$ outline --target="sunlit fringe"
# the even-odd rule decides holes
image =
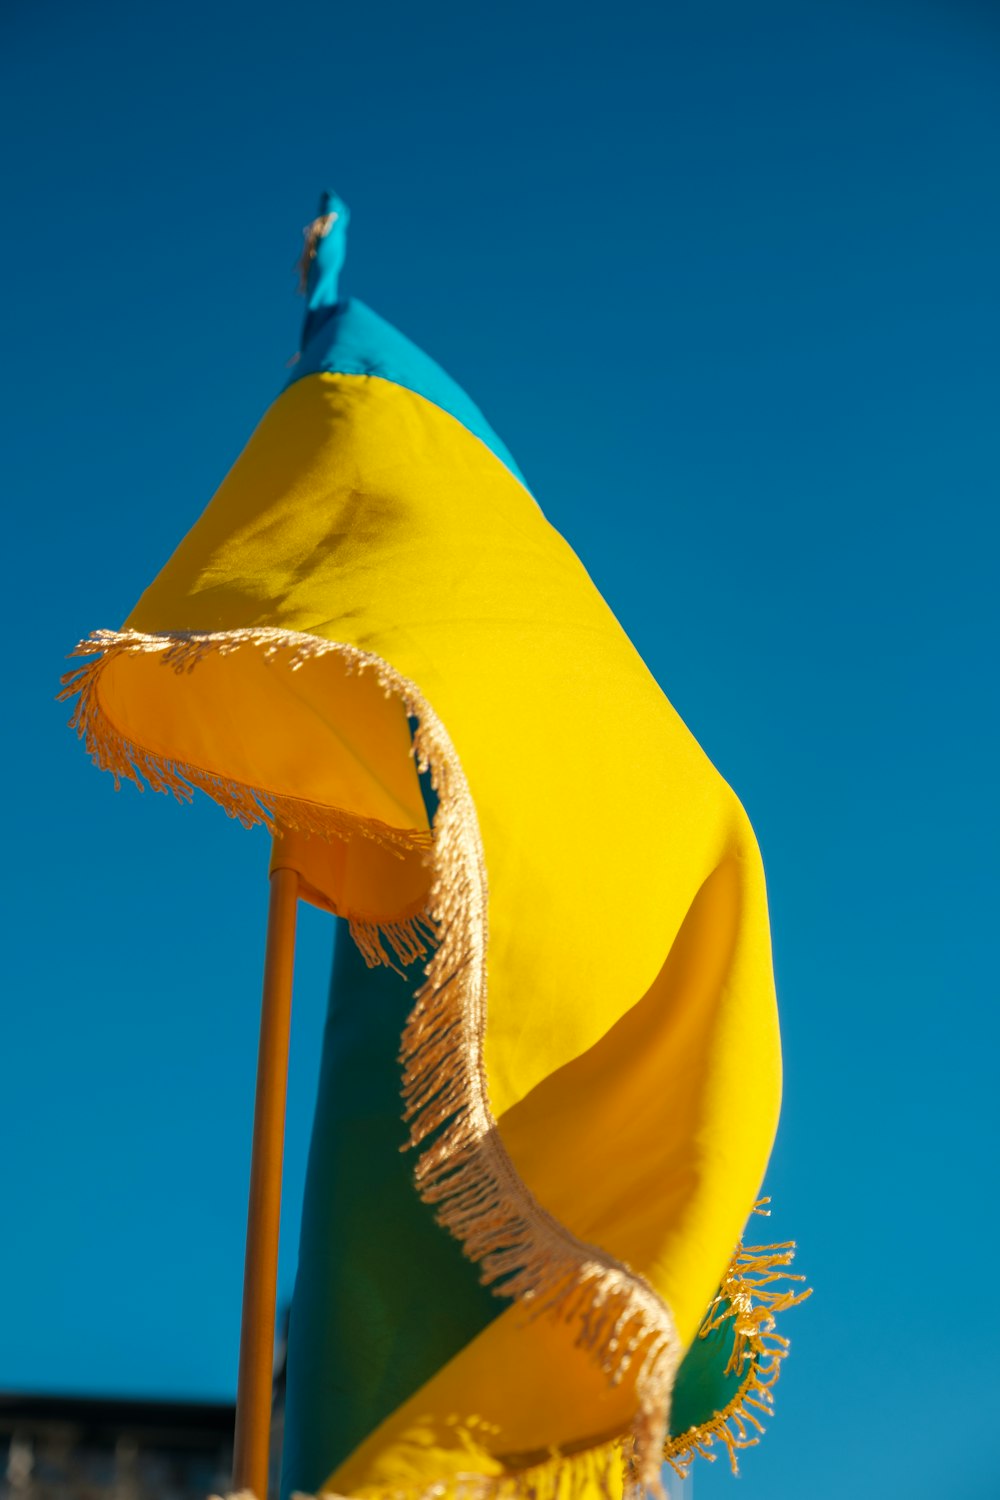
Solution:
[[[738,1246],[697,1337],[704,1338],[734,1318],[734,1346],[724,1374],[745,1373],[739,1390],[723,1410],[667,1443],[662,1456],[681,1477],[686,1477],[697,1455],[713,1463],[718,1455],[710,1450],[717,1442],[725,1445],[733,1475],[738,1473],[738,1451],[757,1445],[764,1429],[761,1417],[773,1414],[773,1389],[790,1342],[775,1332],[775,1316],[809,1298],[812,1289],[797,1291],[787,1284],[804,1282],[805,1277],[789,1272],[796,1248],[793,1241],[766,1246]],[[577,1500],[594,1493],[606,1500],[641,1500],[644,1486],[638,1482],[635,1454],[629,1439],[614,1439],[579,1452],[555,1454],[540,1462],[510,1469],[505,1475],[458,1474],[443,1482],[412,1488],[365,1486],[351,1500]],[[336,1491],[322,1490],[316,1498],[297,1492],[291,1500],[350,1500]],[[255,1500],[246,1490],[224,1500]],[[755,1213],[768,1214],[766,1197],[755,1206]]]
[[[400,858],[416,849],[431,850],[431,834],[393,828],[379,820],[353,815],[336,807],[270,792],[152,752],[123,736],[106,715],[97,690],[101,674],[112,659],[119,654],[160,654],[163,663],[179,675],[191,672],[208,650],[224,656],[251,643],[270,657],[280,650],[289,650],[289,631],[259,629],[227,632],[223,635],[176,634],[151,636],[132,631],[98,631],[75,648],[73,655],[101,653],[95,661],[64,675],[59,699],[78,698],[70,721],[98,768],[111,772],[117,790],[124,779],[189,803],[196,789],[203,791],[246,828],[261,823],[273,834],[284,828],[331,840],[348,840],[358,833]],[[421,910],[378,922],[360,913],[344,912],[352,935],[369,967],[381,964],[396,968],[427,956],[437,939],[429,911]],[[310,636],[295,636],[288,666],[294,671],[316,653],[309,644],[330,645]],[[361,653],[353,653],[359,659],[348,666],[360,671],[370,664]]]
[[[480,1269],[481,1277],[495,1292],[575,1325],[577,1344],[589,1352],[612,1384],[633,1373],[638,1414],[624,1440],[501,1476],[470,1476],[463,1496],[538,1497],[543,1473],[551,1472],[552,1496],[601,1453],[625,1465],[625,1484],[661,1494],[660,1463],[666,1437],[670,1394],[682,1350],[670,1310],[641,1276],[599,1248],[580,1241],[542,1209],[520,1178],[499,1137],[489,1102],[483,1055],[486,1017],[487,884],[476,810],[458,757],[443,726],[417,688],[377,656],[314,636],[273,628],[252,628],[219,633],[98,632],[77,647],[74,655],[101,655],[64,679],[63,698],[79,696],[71,721],[96,763],[119,780],[126,778],[187,800],[200,787],[246,825],[258,822],[336,838],[358,831],[392,847],[400,836],[385,826],[295,798],[281,797],[152,754],[119,734],[100,706],[96,686],[109,661],[121,653],[157,654],[173,671],[190,672],[209,651],[225,654],[250,646],[266,653],[287,652],[292,670],[318,656],[334,654],[351,670],[372,670],[386,694],[396,694],[417,726],[412,747],[421,771],[428,771],[439,800],[433,831],[429,920],[439,939],[402,1036],[403,1094],[411,1146],[423,1148],[414,1166],[417,1191]]]
[[[812,1289],[797,1291],[788,1283],[801,1283],[806,1279],[787,1270],[793,1261],[796,1244],[790,1241],[767,1246],[738,1246],[697,1337],[704,1338],[734,1318],[734,1346],[724,1373],[743,1375],[741,1386],[730,1402],[707,1422],[695,1426],[667,1443],[663,1456],[679,1474],[685,1477],[696,1454],[714,1462],[716,1454],[709,1450],[718,1441],[726,1447],[732,1472],[738,1474],[738,1451],[757,1445],[764,1428],[761,1417],[773,1414],[773,1389],[789,1347],[789,1340],[775,1331],[775,1316],[806,1300]],[[763,1199],[754,1207],[757,1213],[767,1214],[769,1199]]]
[[[477,1473],[457,1473],[439,1482],[410,1487],[390,1486],[364,1486],[349,1497],[333,1490],[322,1489],[314,1496],[294,1491],[290,1500],[582,1500],[595,1494],[603,1500],[639,1500],[628,1443],[617,1439],[569,1456],[555,1454],[534,1465],[497,1475]],[[225,1500],[256,1500],[250,1490],[226,1495]],[[215,1494],[210,1500],[224,1499]]]
[[[395,921],[372,921],[356,915],[347,916],[350,933],[368,967],[383,965],[399,971],[398,965],[407,965],[428,956],[437,942],[437,933],[429,914],[422,912],[415,916]],[[397,962],[393,961],[386,949],[389,949]]]
[[[290,670],[297,670],[308,660],[336,649],[347,660],[348,670],[363,671],[377,660],[347,647],[336,648],[319,638],[271,628],[255,628],[215,634],[179,633],[148,635],[133,631],[97,631],[75,648],[71,656],[97,655],[96,660],[63,675],[58,700],[78,699],[70,721],[98,768],[111,772],[117,790],[124,778],[143,790],[145,781],[154,791],[171,794],[180,802],[191,802],[194,790],[202,790],[245,827],[263,823],[272,834],[284,828],[335,840],[361,834],[401,857],[417,846],[431,847],[431,835],[414,830],[396,829],[374,818],[358,816],[332,806],[264,790],[155,753],[125,737],[107,716],[96,692],[100,678],[110,661],[121,655],[160,655],[163,664],[179,675],[191,672],[209,651],[224,657],[250,644],[260,649],[267,658],[287,650]]]

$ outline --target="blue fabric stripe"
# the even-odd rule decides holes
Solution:
[[[415,392],[453,416],[486,445],[523,484],[523,478],[513,458],[466,393],[438,364],[359,299],[341,299],[339,282],[346,255],[350,210],[338,194],[325,190],[320,199],[317,218],[309,233],[310,256],[305,285],[306,309],[299,358],[285,388],[306,377],[324,372],[375,376]]]
[[[452,415],[487,446],[523,484],[524,478],[510,453],[464,390],[431,358],[363,302],[352,298],[330,307],[309,307],[303,332],[303,347],[288,385],[312,375],[325,372],[376,376],[409,389]]]

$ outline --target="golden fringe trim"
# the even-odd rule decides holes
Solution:
[[[663,1458],[684,1478],[696,1454],[713,1462],[717,1455],[709,1450],[718,1441],[725,1445],[733,1475],[739,1474],[738,1451],[757,1445],[764,1430],[761,1416],[772,1416],[774,1407],[773,1389],[790,1346],[789,1340],[775,1331],[775,1316],[805,1301],[813,1290],[794,1291],[786,1283],[804,1281],[806,1277],[788,1272],[796,1247],[793,1241],[766,1246],[738,1246],[697,1337],[705,1338],[731,1318],[735,1320],[733,1349],[724,1374],[744,1373],[742,1383],[733,1398],[708,1422],[693,1427],[666,1444]],[[769,1214],[767,1197],[755,1205],[755,1213]]]
[[[594,1493],[606,1500],[638,1498],[632,1461],[624,1450],[623,1441],[618,1439],[568,1457],[555,1453],[540,1463],[501,1475],[458,1472],[441,1481],[411,1486],[365,1486],[354,1496],[347,1496],[338,1491],[322,1489],[315,1496],[299,1491],[293,1492],[291,1500],[382,1500],[583,1500]],[[251,1491],[242,1491],[223,1496],[213,1495],[208,1500],[256,1500]],[[626,1478],[624,1493],[618,1477],[624,1472]]]
[[[216,634],[180,633],[149,635],[134,631],[97,631],[76,647],[70,656],[98,655],[96,660],[63,676],[58,700],[79,699],[69,721],[98,768],[111,773],[116,789],[127,779],[143,791],[145,781],[154,791],[171,794],[180,802],[190,802],[195,789],[203,791],[246,828],[261,823],[273,834],[283,827],[331,840],[347,840],[358,832],[401,857],[415,847],[432,848],[432,835],[393,828],[377,819],[356,816],[329,805],[271,792],[147,750],[124,736],[107,715],[96,691],[106,665],[120,655],[159,654],[163,663],[180,676],[192,671],[209,650],[224,656],[250,644],[261,649],[267,658],[291,646],[289,668],[294,671],[324,650],[312,650],[309,644],[332,650],[331,643],[277,629],[261,628]],[[362,671],[372,663],[360,652],[354,652],[348,668]]]
[[[785,1242],[767,1246],[738,1246],[697,1336],[703,1339],[731,1318],[736,1319],[734,1347],[724,1373],[730,1375],[748,1367],[740,1388],[732,1400],[709,1421],[692,1428],[664,1445],[663,1458],[684,1479],[697,1455],[713,1463],[718,1455],[709,1449],[718,1441],[725,1445],[733,1475],[739,1474],[738,1451],[757,1445],[764,1430],[760,1417],[774,1414],[773,1390],[790,1341],[775,1332],[775,1315],[808,1299],[813,1290],[796,1291],[786,1285],[806,1279],[787,1270],[794,1258],[795,1242]],[[628,1438],[614,1438],[584,1450],[551,1454],[539,1461],[534,1457],[500,1476],[458,1473],[436,1483],[417,1487],[370,1486],[359,1491],[364,1500],[507,1500],[579,1500],[594,1492],[608,1500],[622,1492],[624,1500],[638,1500],[644,1486],[638,1481],[636,1456]],[[290,1500],[353,1500],[337,1491],[323,1490],[316,1497],[295,1491]],[[256,1500],[249,1491],[226,1495],[223,1500]],[[768,1216],[769,1197],[757,1202],[753,1212]],[[623,1492],[615,1481],[624,1479]]]
[[[421,912],[416,916],[393,922],[383,921],[377,922],[351,915],[347,918],[350,934],[369,968],[381,965],[399,970],[386,951],[387,945],[400,965],[407,965],[427,956],[437,944],[437,932],[428,914]]]
[[[331,840],[347,841],[357,832],[399,857],[421,846],[430,852],[433,837],[428,833],[395,829],[375,819],[351,815],[335,807],[269,792],[151,752],[122,735],[103,709],[97,689],[100,677],[109,661],[122,654],[161,654],[162,662],[179,675],[191,672],[210,648],[224,656],[250,643],[269,657],[288,646],[288,631],[268,630],[230,631],[223,637],[194,634],[146,635],[132,631],[98,631],[76,647],[72,655],[101,653],[96,660],[63,676],[58,700],[78,699],[70,721],[98,768],[111,772],[117,790],[123,779],[132,781],[142,792],[147,782],[154,791],[173,795],[180,802],[190,802],[195,789],[203,791],[244,827],[263,824],[273,836],[282,827]],[[352,936],[369,967],[405,965],[427,956],[437,941],[434,923],[425,905],[394,920],[378,922],[352,912],[344,913]],[[295,671],[316,653],[302,643],[291,653],[290,670]],[[368,663],[360,660],[355,668],[362,671]],[[316,638],[301,637],[304,644]]]
[[[412,748],[421,771],[428,771],[439,802],[433,830],[429,916],[439,938],[402,1036],[403,1095],[412,1148],[422,1148],[413,1173],[418,1191],[496,1292],[576,1326],[576,1339],[614,1384],[633,1372],[638,1410],[630,1432],[617,1453],[628,1452],[628,1484],[661,1494],[660,1463],[666,1439],[670,1394],[682,1350],[670,1309],[641,1276],[603,1250],[581,1241],[544,1210],[520,1179],[500,1139],[490,1106],[483,1054],[486,1016],[487,882],[476,811],[462,766],[444,727],[415,685],[373,654],[310,635],[268,627],[212,633],[95,632],[73,655],[101,653],[98,660],[66,677],[62,697],[80,697],[71,721],[97,764],[122,777],[189,800],[194,786],[203,789],[241,822],[283,823],[328,837],[342,837],[346,815],[227,781],[201,769],[166,761],[123,738],[105,714],[96,695],[100,674],[118,654],[155,653],[174,671],[190,672],[208,652],[226,653],[247,647],[288,652],[292,669],[318,656],[334,654],[352,670],[372,670],[386,694],[396,694],[417,724]],[[491,1496],[502,1494],[508,1477],[475,1476]],[[366,835],[391,840],[393,830],[367,826]],[[510,1476],[517,1495],[525,1494],[526,1473]]]

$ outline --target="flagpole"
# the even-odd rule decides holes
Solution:
[[[296,870],[284,866],[271,870],[252,1148],[234,1445],[233,1488],[237,1491],[249,1490],[260,1500],[266,1500],[268,1492],[270,1433],[282,1168],[298,884]]]

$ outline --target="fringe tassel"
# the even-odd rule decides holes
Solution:
[[[348,917],[349,930],[368,967],[383,965],[400,972],[399,965],[407,965],[426,956],[437,944],[437,934],[429,915],[422,913],[414,917],[394,922],[377,922],[354,916]],[[390,949],[398,963],[389,957],[386,946]]]
[[[384,692],[398,695],[417,727],[413,746],[420,770],[428,770],[439,800],[431,852],[430,924],[438,939],[402,1037],[403,1095],[411,1147],[419,1149],[414,1174],[418,1190],[497,1294],[575,1325],[576,1339],[613,1383],[633,1372],[638,1411],[630,1433],[613,1451],[627,1454],[628,1485],[658,1495],[671,1389],[682,1350],[670,1310],[642,1277],[601,1249],[578,1240],[543,1209],[520,1179],[500,1139],[489,1101],[483,1055],[486,1015],[487,885],[476,811],[458,756],[441,722],[416,688],[377,656],[317,637],[268,627],[213,634],[98,632],[73,653],[100,658],[64,679],[63,697],[79,696],[72,722],[98,765],[122,777],[189,801],[194,787],[204,790],[243,823],[281,824],[328,837],[342,837],[349,826],[392,847],[400,838],[393,830],[293,798],[281,797],[165,760],[124,739],[103,713],[95,689],[106,664],[121,652],[158,654],[176,672],[190,672],[208,651],[224,654],[248,647],[287,654],[290,667],[331,652],[352,670],[373,670]],[[473,1477],[467,1493],[535,1500],[537,1474],[497,1478]],[[366,957],[386,951],[366,922],[355,922]],[[416,951],[411,930],[386,935],[397,957]],[[552,1458],[553,1473],[568,1460]]]
[[[409,710],[418,721],[413,745],[421,771],[428,769],[439,803],[435,824],[431,909],[441,937],[402,1035],[404,1119],[410,1124],[410,1147],[423,1148],[413,1173],[419,1194],[480,1269],[481,1280],[502,1295],[576,1325],[576,1343],[588,1351],[613,1383],[634,1368],[638,1413],[629,1439],[637,1483],[656,1494],[672,1384],[681,1349],[669,1308],[640,1276],[599,1248],[581,1242],[546,1212],[519,1179],[502,1143],[490,1109],[483,1057],[486,1011],[487,882],[475,809],[460,762],[440,722],[424,703]]]
[[[624,1500],[637,1500],[633,1464],[626,1440],[614,1439],[593,1448],[568,1455],[553,1453],[528,1466],[513,1469],[501,1476],[478,1473],[457,1473],[446,1480],[423,1486],[372,1486],[362,1489],[364,1500],[582,1500],[595,1494],[603,1500],[624,1494]],[[316,1496],[294,1491],[291,1500],[352,1500],[334,1490],[321,1490]],[[224,1496],[212,1495],[209,1500],[256,1500],[250,1491]]]
[[[666,1444],[664,1456],[678,1474],[686,1477],[695,1454],[714,1462],[716,1454],[708,1450],[718,1441],[726,1447],[733,1475],[738,1473],[738,1451],[757,1445],[764,1428],[760,1416],[771,1416],[774,1408],[773,1389],[789,1347],[789,1340],[775,1331],[775,1316],[806,1300],[812,1293],[811,1289],[796,1291],[787,1284],[804,1282],[805,1277],[789,1272],[796,1247],[793,1241],[766,1246],[738,1246],[697,1337],[704,1338],[730,1320],[734,1319],[734,1347],[724,1373],[743,1375],[741,1386],[731,1401],[709,1421],[692,1428]],[[754,1212],[767,1216],[770,1199],[764,1198],[755,1205]]]
[[[155,791],[172,795],[180,802],[190,802],[195,789],[203,791],[244,827],[263,824],[273,835],[281,826],[332,840],[346,840],[358,832],[400,858],[415,848],[432,849],[432,834],[396,830],[378,820],[350,815],[334,807],[268,792],[156,754],[122,736],[104,712],[96,688],[107,663],[122,653],[161,653],[162,662],[180,675],[192,671],[210,648],[223,656],[250,643],[271,657],[280,649],[289,649],[289,633],[280,630],[230,631],[224,636],[187,635],[147,636],[137,632],[98,631],[76,647],[72,655],[101,653],[96,660],[63,676],[58,700],[78,699],[70,721],[98,768],[111,772],[116,789],[127,779],[143,791],[146,783]],[[428,956],[438,937],[427,909],[384,923],[353,913],[345,913],[351,933],[369,968],[382,964],[401,972],[398,967]],[[309,648],[310,637],[295,637],[289,667],[294,671],[317,653]],[[348,666],[360,671],[370,664],[361,658]]]
[[[191,672],[210,650],[224,656],[250,644],[271,657],[281,650],[289,651],[289,668],[294,671],[314,657],[336,648],[321,639],[270,628],[233,631],[217,635],[186,633],[147,635],[133,631],[98,631],[74,649],[72,656],[99,654],[96,660],[63,676],[58,700],[78,699],[70,721],[97,767],[110,772],[117,790],[125,779],[145,791],[144,781],[155,791],[172,795],[180,802],[190,802],[196,789],[206,793],[245,828],[261,823],[273,834],[283,827],[333,840],[344,840],[358,833],[401,857],[415,847],[432,848],[432,835],[398,830],[375,819],[354,816],[334,807],[263,790],[157,754],[125,738],[105,714],[96,689],[105,667],[118,655],[159,654],[164,664],[180,675]],[[376,660],[349,648],[338,648],[347,658],[349,670],[363,671]]]

